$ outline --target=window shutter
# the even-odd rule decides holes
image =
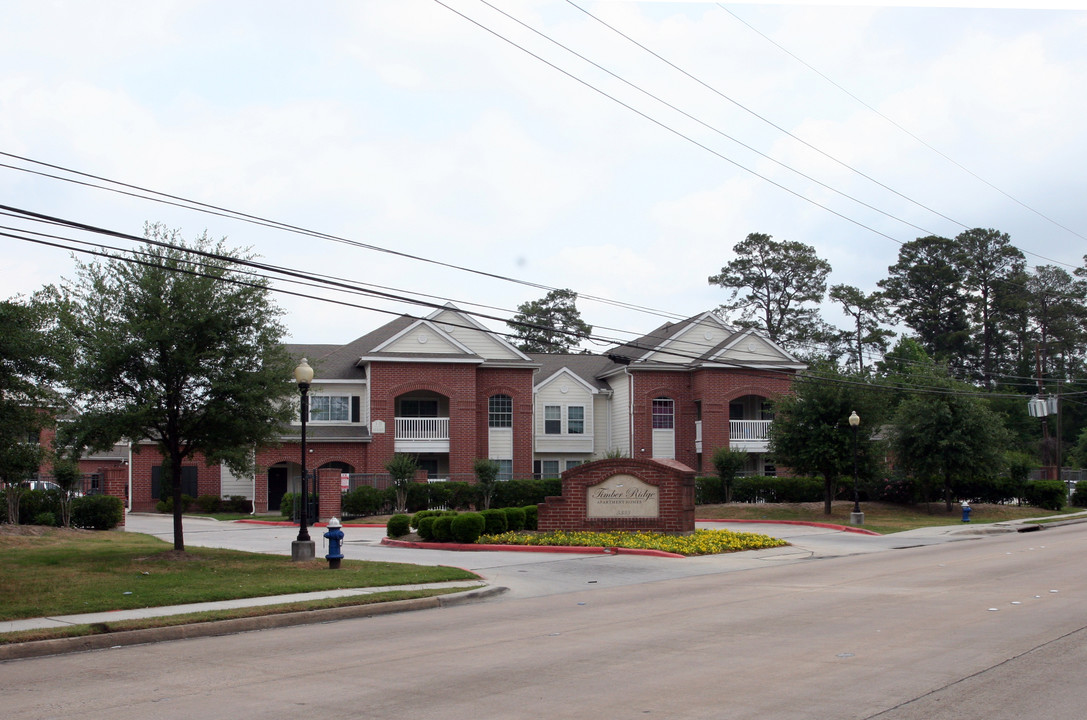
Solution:
[[[360,423],[360,396],[351,396],[351,423]]]

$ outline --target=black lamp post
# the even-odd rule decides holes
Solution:
[[[309,411],[308,389],[315,373],[304,357],[294,371],[294,376],[299,388],[301,396],[300,418],[301,424],[301,496],[299,519],[299,532],[297,538],[292,544],[292,560],[297,561],[312,560],[315,556],[315,544],[311,539],[307,528],[308,520],[307,474],[306,461],[307,456],[306,437],[306,428]]]
[[[858,465],[857,458],[857,446],[858,430],[860,422],[860,418],[856,411],[852,411],[848,419],[849,424],[853,432],[853,491],[854,507],[851,514],[851,523],[857,525],[863,525],[864,515],[859,505],[859,498],[857,484]]]

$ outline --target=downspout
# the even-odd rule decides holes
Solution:
[[[127,496],[127,511],[132,512],[132,503],[133,493],[132,486],[133,482],[132,467],[132,442],[128,441],[128,462],[126,463],[128,467]]]

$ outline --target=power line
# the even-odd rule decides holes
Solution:
[[[1051,218],[1040,211],[1016,198],[979,175],[927,142],[853,93],[813,66],[759,30],[721,3],[716,3],[719,7],[745,26],[844,93],[858,103],[922,145],[1002,195],[1054,225],[1081,239],[1087,240],[1085,236]],[[1029,254],[1052,263],[1067,264],[1059,261],[1031,252]]]

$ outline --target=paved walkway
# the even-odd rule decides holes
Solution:
[[[850,528],[825,525],[737,522],[698,522],[698,527],[756,532],[787,540],[789,547],[678,559],[629,555],[603,555],[589,549],[583,554],[502,551],[490,552],[389,547],[381,544],[385,527],[345,526],[344,555],[351,559],[373,560],[462,567],[480,574],[484,584],[524,597],[620,585],[661,581],[679,577],[736,571],[817,558],[869,553],[975,538],[985,534],[1012,532],[1032,527],[1031,519],[1009,523],[929,527],[885,536],[859,534]],[[0,633],[127,620],[369,594],[386,591],[438,587],[478,588],[481,582],[467,581],[424,585],[347,589],[118,611],[0,621]],[[220,547],[273,554],[290,555],[290,543],[297,535],[297,526],[223,522],[189,516],[184,521],[186,545]],[[172,539],[172,518],[160,514],[128,514],[126,530]],[[318,557],[323,556],[321,529],[310,532],[318,547]],[[1087,522],[1087,514],[1080,513],[1057,518]]]

